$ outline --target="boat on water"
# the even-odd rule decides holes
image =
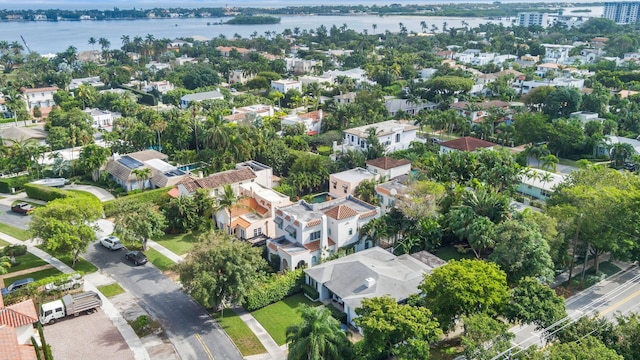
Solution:
[[[66,184],[66,179],[64,178],[44,178],[46,179],[37,180],[30,183],[33,184],[51,187],[62,187]]]

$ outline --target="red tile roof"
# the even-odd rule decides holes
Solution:
[[[311,242],[304,245],[305,248],[311,252],[316,251],[320,249],[320,240],[316,240],[318,241]]]
[[[358,212],[347,205],[342,204],[332,208],[325,212],[326,215],[337,220],[341,220],[347,218],[355,216],[359,213]]]
[[[382,169],[386,170],[408,164],[411,164],[411,161],[404,159],[394,159],[386,156],[384,157],[366,161],[366,164]]]
[[[54,87],[33,88],[27,88],[23,87],[19,90],[23,93],[45,92],[52,91],[57,91],[60,89],[57,87],[53,86]]]
[[[497,145],[491,142],[479,139],[472,137],[465,137],[441,143],[440,146],[446,147],[458,150],[465,151],[474,151],[480,148],[488,148]]]
[[[257,177],[251,169],[247,167],[243,167],[243,168],[216,173],[204,178],[195,178],[191,177],[183,180],[179,183],[185,186],[185,187],[190,193],[195,192],[198,188],[209,189],[217,188],[224,185],[228,185],[248,180],[254,179]]]

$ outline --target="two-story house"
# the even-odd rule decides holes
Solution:
[[[477,102],[478,103],[462,101],[453,103],[450,106],[450,108],[456,111],[460,114],[471,119],[471,121],[475,123],[480,121],[489,113],[492,108],[499,108],[505,111],[509,109],[509,103],[504,101],[496,100],[491,100],[493,101]]]
[[[272,80],[271,83],[271,88],[282,93],[286,93],[290,90],[294,89],[299,91],[302,92],[302,84],[300,81],[287,79],[282,79],[280,80]]]
[[[358,167],[356,168],[336,173],[330,174],[329,185],[329,193],[337,197],[344,197],[350,195],[355,195],[355,190],[360,183],[366,180],[370,181],[373,180],[377,180],[380,176],[362,168]]]
[[[343,144],[339,147],[334,141],[334,152],[340,152],[345,153],[349,150],[353,150],[366,151],[369,147],[367,140],[369,133],[369,129],[373,129],[379,142],[384,146],[387,153],[410,148],[412,142],[416,141],[425,142],[425,140],[418,138],[417,133],[418,128],[412,121],[404,120],[390,120],[378,123],[371,124],[344,130],[344,135]]]
[[[198,102],[206,100],[215,100],[220,99],[220,100],[224,99],[224,95],[219,91],[209,91],[207,92],[203,92],[191,94],[184,95],[180,100],[180,105],[182,109],[186,109],[192,101]]]
[[[160,188],[174,185],[179,183],[187,176],[186,172],[166,162],[167,155],[155,150],[144,150],[120,156],[114,153],[105,167],[105,171],[111,175],[112,179],[127,191],[149,188]]]
[[[117,112],[113,112],[106,110],[102,110],[95,108],[89,109],[82,110],[86,113],[91,117],[93,121],[91,127],[101,129],[107,128],[111,128],[114,120],[121,117],[121,114]]]
[[[375,188],[376,195],[380,202],[380,207],[383,214],[387,213],[393,209],[396,205],[397,200],[401,198],[408,198],[408,194],[409,188],[399,180],[392,180],[376,185]]]
[[[0,294],[0,356],[2,359],[19,360],[30,360],[38,358],[34,347],[31,341],[32,337],[36,335],[34,328],[34,324],[38,322],[38,315],[33,300],[29,299],[6,307]]]
[[[60,89],[52,85],[52,87],[34,88],[21,88],[20,91],[23,95],[26,105],[27,110],[33,115],[34,108],[38,107],[41,112],[43,117],[46,117],[52,108],[55,104],[53,97],[53,95]]]
[[[281,119],[281,126],[294,126],[299,123],[303,124],[306,130],[307,135],[313,136],[318,134],[321,132],[322,120],[324,117],[323,111],[321,108],[320,110],[306,113],[287,115]]]
[[[272,105],[256,104],[254,105],[246,106],[232,109],[232,114],[222,117],[226,120],[230,122],[237,123],[254,124],[254,122],[261,119],[266,116],[274,116],[274,108]]]
[[[381,179],[390,180],[398,177],[404,175],[408,175],[411,170],[411,162],[406,159],[394,159],[386,156],[384,157],[365,161],[366,167],[369,172],[379,175]]]
[[[380,216],[380,208],[369,204],[351,196],[311,204],[303,200],[288,206],[277,208],[274,221],[276,225],[276,238],[267,240],[267,246],[270,258],[279,257],[282,269],[292,270],[304,266],[314,266],[322,259],[344,247],[352,247],[355,252],[374,246],[370,241],[360,242],[358,230],[368,222]]]
[[[230,85],[237,84],[244,84],[248,81],[256,77],[255,76],[255,75],[251,73],[246,72],[242,70],[233,70],[229,72],[228,84],[229,83]]]

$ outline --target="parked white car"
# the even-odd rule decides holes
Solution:
[[[117,237],[113,236],[107,236],[109,237],[105,237],[100,240],[101,245],[108,249],[113,250],[118,250],[124,247],[123,245]]]
[[[52,282],[45,285],[45,292],[62,291],[66,291],[72,289],[76,289],[83,285],[84,281],[83,277],[79,274],[74,274],[63,280],[62,281]]]

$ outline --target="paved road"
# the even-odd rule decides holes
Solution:
[[[137,267],[123,261],[124,257],[124,251],[111,252],[96,243],[89,246],[89,251],[82,256],[110,275],[140,301],[140,305],[155,318],[161,322],[175,348],[183,360],[191,359],[220,360],[242,359],[241,355],[227,336],[210,317],[204,309],[181,291],[176,284],[167,278],[156,268],[150,264]]]
[[[637,265],[622,273],[604,281],[566,300],[567,313],[571,319],[577,319],[583,316],[591,316],[599,314],[599,316],[611,319],[620,314],[625,314],[640,310],[640,269]],[[513,342],[520,347],[525,348],[536,343],[539,347],[543,345],[540,332],[536,331],[533,326],[518,326],[510,330],[516,334],[516,336]],[[567,321],[555,328],[559,328],[569,323]]]
[[[32,217],[16,213],[11,211],[11,207],[7,205],[0,205],[0,214],[1,222],[21,229],[28,229],[29,224]]]

